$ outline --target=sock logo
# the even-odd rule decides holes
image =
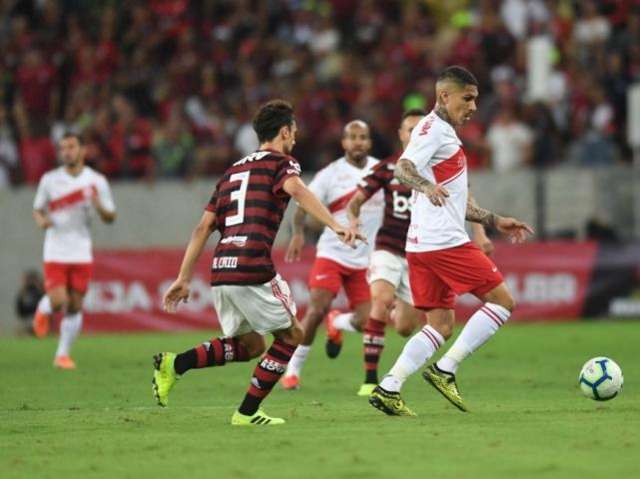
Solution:
[[[225,361],[232,361],[234,358],[234,349],[232,345],[230,344],[225,343],[224,346],[224,353]]]
[[[283,374],[285,370],[285,365],[282,364],[274,360],[265,357],[260,363],[260,367],[268,371],[275,372],[279,374]]]

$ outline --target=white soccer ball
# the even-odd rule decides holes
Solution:
[[[581,371],[579,377],[579,385],[583,394],[589,398],[600,401],[610,400],[618,394],[622,388],[624,380],[621,368],[612,360],[606,357],[595,357],[586,362]]]

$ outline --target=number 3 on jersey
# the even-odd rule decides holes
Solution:
[[[225,218],[225,226],[232,226],[242,224],[244,220],[245,203],[247,190],[250,176],[250,171],[246,171],[244,172],[236,173],[230,176],[229,181],[234,182],[239,181],[241,186],[237,189],[230,193],[230,201],[237,201],[237,214]]]

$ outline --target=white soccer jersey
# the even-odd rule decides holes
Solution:
[[[90,232],[90,224],[93,207],[90,199],[97,194],[102,206],[109,211],[116,211],[109,185],[105,177],[86,165],[78,176],[71,176],[62,166],[47,173],[41,178],[33,204],[34,209],[47,211],[53,225],[47,229],[45,235],[43,256],[45,262],[80,263],[87,263],[92,261],[92,248]]]
[[[380,161],[372,157],[367,157],[367,162],[365,168],[359,168],[349,163],[343,156],[318,172],[309,185],[310,190],[325,204],[332,213],[337,222],[343,225],[348,225],[348,219],[346,208],[349,201],[357,191],[357,186],[361,179],[369,173],[371,168]],[[363,204],[360,215],[362,225],[361,230],[367,238],[368,244],[359,242],[355,249],[342,243],[331,229],[325,228],[318,241],[316,256],[326,258],[337,262],[345,266],[358,269],[367,268],[371,251],[375,241],[375,235],[381,224],[384,205],[383,191],[379,190],[373,197]]]
[[[432,251],[454,247],[471,241],[465,229],[465,221],[468,193],[468,187],[466,157],[461,147],[461,143],[453,127],[433,111],[420,121],[412,131],[410,141],[401,158],[409,160],[415,164],[419,174],[433,183],[444,185],[450,196],[445,199],[444,206],[434,206],[425,195],[414,190],[412,196],[411,221],[407,236],[406,251],[411,252]]]

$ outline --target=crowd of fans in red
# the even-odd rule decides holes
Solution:
[[[32,184],[56,162],[55,139],[67,129],[83,133],[90,163],[112,179],[203,176],[222,172],[230,162],[257,146],[250,124],[251,114],[262,101],[279,96],[295,103],[300,133],[295,153],[306,171],[315,170],[340,155],[340,132],[346,121],[360,117],[372,126],[375,156],[384,157],[397,149],[396,131],[401,112],[408,107],[432,108],[434,75],[446,64],[462,64],[474,72],[480,81],[480,109],[474,120],[460,130],[472,168],[491,168],[502,173],[527,166],[540,167],[561,163],[607,166],[630,159],[625,139],[626,92],[630,84],[640,79],[640,3],[636,0],[571,1],[567,0],[440,1],[342,0],[160,0],[86,3],[79,0],[1,1],[0,7],[0,187],[24,182]],[[526,94],[527,42],[534,36],[548,37],[553,44],[554,68],[545,100],[530,101]]]

